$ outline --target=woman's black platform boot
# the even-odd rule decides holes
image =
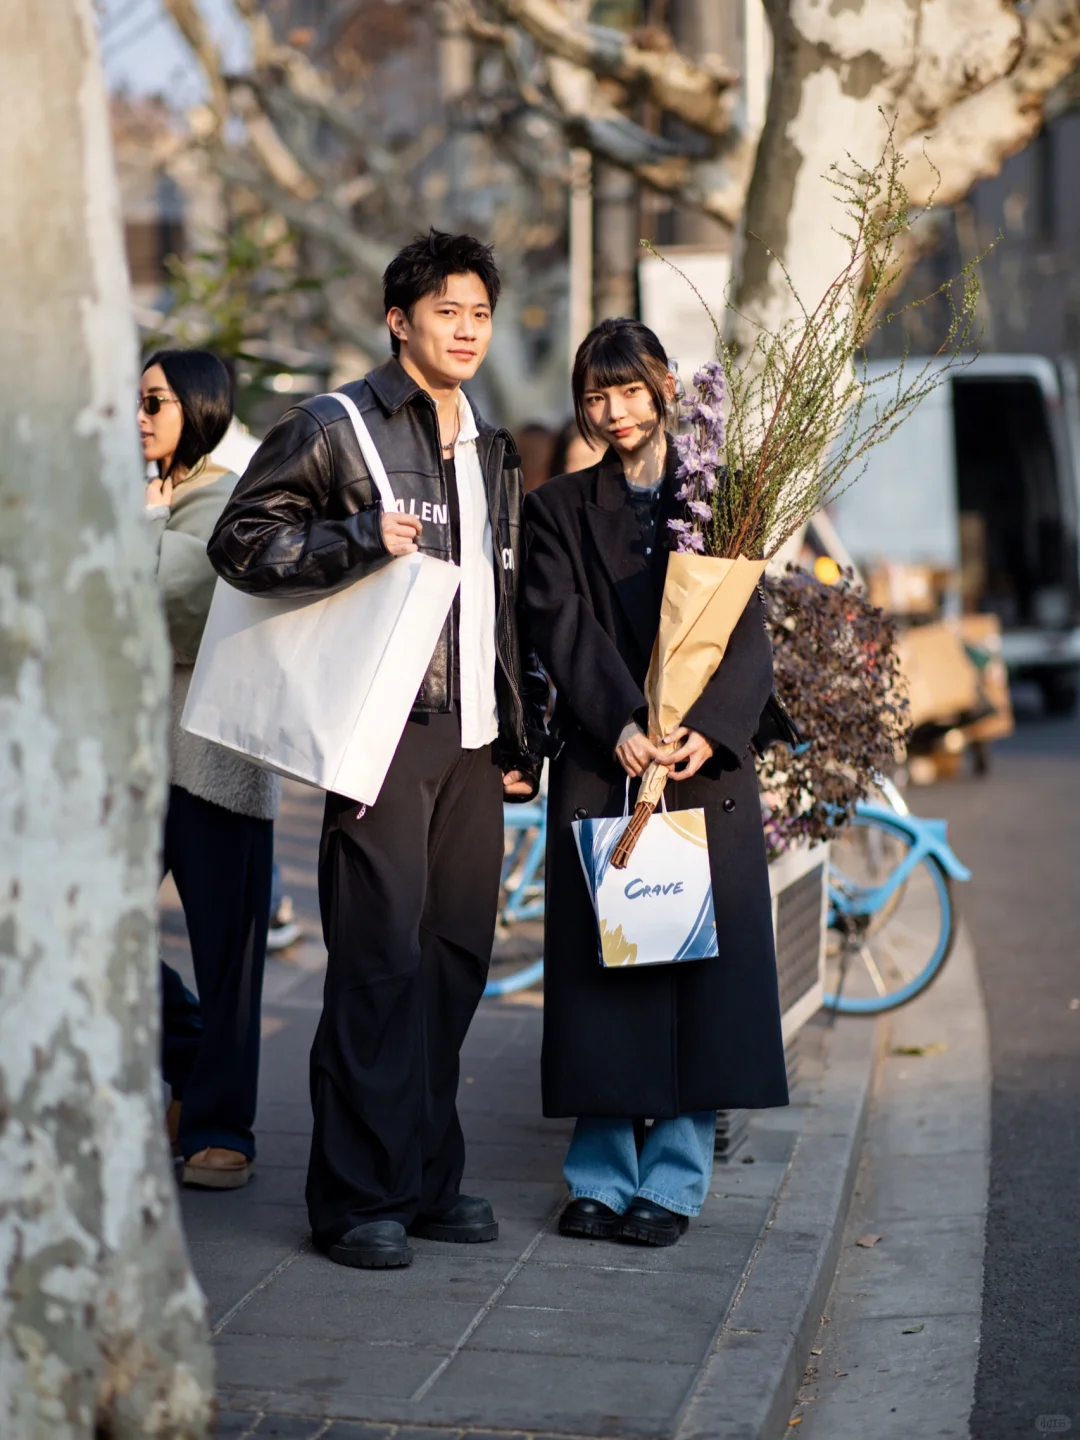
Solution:
[[[560,1235],[582,1238],[611,1239],[616,1235],[621,1219],[618,1213],[601,1202],[587,1198],[571,1199],[561,1214],[558,1227]]]
[[[623,1216],[618,1231],[618,1238],[626,1242],[662,1247],[675,1244],[688,1228],[688,1218],[668,1210],[662,1206],[640,1199],[635,1199]]]

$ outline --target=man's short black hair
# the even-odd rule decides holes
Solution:
[[[429,294],[441,295],[445,292],[449,276],[474,272],[484,284],[493,313],[499,297],[501,282],[492,247],[469,235],[453,235],[432,228],[426,236],[420,235],[400,250],[388,266],[383,276],[384,314],[399,307],[411,321],[413,308],[420,299]],[[391,331],[391,348],[394,355],[399,354],[400,342]]]

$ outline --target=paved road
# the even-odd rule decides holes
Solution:
[[[970,1432],[976,1440],[1001,1440],[1066,1430],[1051,1417],[1067,1417],[1072,1431],[1080,1432],[1080,1243],[1077,1200],[1080,1177],[1080,722],[1027,719],[1011,740],[995,747],[993,773],[984,781],[961,781],[914,794],[917,809],[947,816],[955,849],[976,875],[961,893],[985,993],[991,1048],[991,1181],[987,1229],[981,1346]]]

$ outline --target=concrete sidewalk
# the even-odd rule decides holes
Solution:
[[[182,1194],[192,1260],[209,1302],[218,1361],[219,1434],[412,1440],[482,1432],[593,1437],[752,1437],[782,1433],[828,1292],[861,1141],[874,1059],[874,1028],[862,1022],[808,1027],[801,1084],[790,1109],[756,1114],[738,1161],[718,1166],[704,1212],[681,1243],[667,1251],[560,1238],[553,1223],[565,1197],[560,1168],[571,1125],[540,1118],[539,1056],[542,1016],[537,997],[482,1004],[464,1053],[460,1099],[469,1155],[465,1189],[492,1198],[502,1228],[497,1243],[465,1247],[415,1241],[416,1261],[405,1271],[361,1272],[336,1266],[309,1249],[303,1190],[309,1128],[306,1057],[321,1003],[321,953],[313,940],[285,962],[272,962],[267,979],[257,1175],[244,1191]],[[309,799],[292,794],[277,847],[301,914],[314,925],[312,881],[317,813]],[[175,917],[166,926],[173,961],[181,959]]]

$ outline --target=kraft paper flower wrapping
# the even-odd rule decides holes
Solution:
[[[724,657],[732,633],[765,570],[765,560],[717,558],[693,553],[673,553],[669,558],[658,632],[644,689],[649,705],[649,735],[657,745],[678,726],[702,693]],[[652,763],[643,776],[634,815],[612,857],[613,867],[624,868],[648,816],[659,802],[670,772],[665,766]]]

